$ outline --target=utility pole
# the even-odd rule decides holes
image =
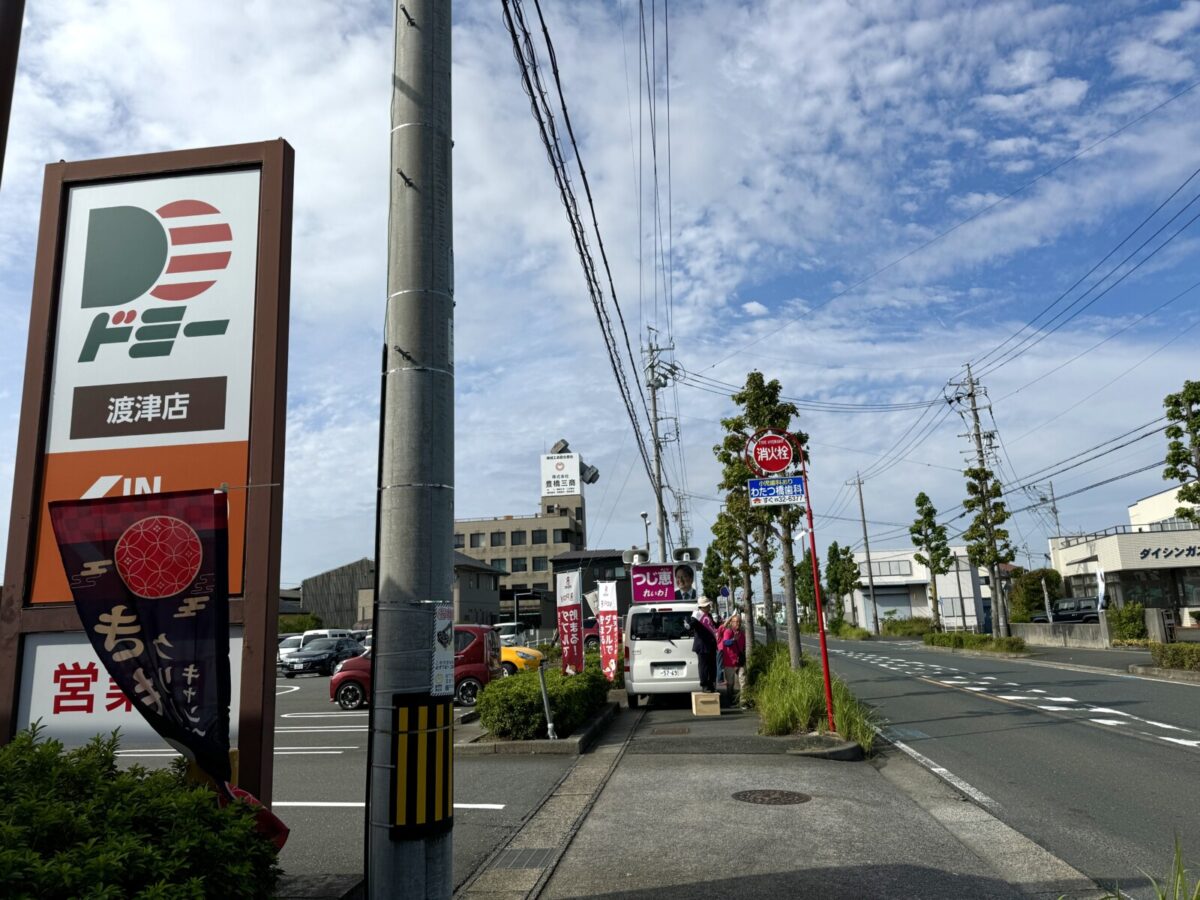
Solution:
[[[873,568],[871,558],[862,487],[861,473],[856,473],[856,481],[862,526],[863,536],[867,565],[869,593],[872,610],[874,634],[880,634],[877,608],[873,578]]]
[[[992,631],[994,636],[1007,636],[1008,632],[1005,604],[1000,583],[998,564],[994,561],[997,554],[991,500],[988,495],[989,485],[987,463],[984,447],[977,402],[977,384],[973,377],[970,363],[967,363],[967,395],[970,401],[972,420],[972,436],[975,444],[977,466],[981,472],[980,496],[986,536],[993,560],[989,566],[989,575],[993,612]]]
[[[25,0],[0,0],[0,182],[2,180],[9,123],[16,76]]]
[[[1055,523],[1056,537],[1061,535],[1062,531],[1059,516],[1059,511],[1057,505],[1052,481],[1048,481],[1048,485],[1050,498],[1050,509]]]
[[[453,286],[451,160],[451,3],[446,0],[408,0],[395,6],[388,240],[387,298],[383,360],[374,622],[373,693],[370,712],[366,836],[367,890],[370,898],[450,898],[453,889],[452,796],[437,795],[440,812],[427,817],[423,810],[401,821],[396,796],[432,797],[432,778],[414,784],[397,755],[427,738],[448,707],[449,697],[431,697],[435,602],[451,602],[454,467]],[[418,780],[438,763],[419,754]],[[441,828],[420,824],[440,815]],[[417,723],[405,730],[410,711]]]
[[[650,391],[650,412],[653,448],[654,486],[656,498],[656,522],[660,561],[668,562],[666,538],[666,516],[663,495],[662,460],[662,441],[659,430],[658,402],[658,391],[669,384],[666,374],[659,371],[659,353],[662,348],[649,344],[648,349],[648,360],[646,374],[646,385]]]
[[[965,599],[963,594],[960,559],[955,552],[954,557],[954,561],[956,580],[958,590],[960,607],[960,622],[963,631],[966,631]]]

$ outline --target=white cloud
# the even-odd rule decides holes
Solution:
[[[763,316],[769,314],[769,309],[764,305],[757,301],[752,301],[742,304],[742,308],[745,313],[750,316]]]
[[[1045,82],[1050,79],[1054,71],[1052,54],[1046,50],[1025,48],[1017,51],[1008,58],[993,65],[988,73],[988,82],[992,87],[1004,90],[1020,88]]]

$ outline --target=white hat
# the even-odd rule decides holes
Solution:
[[[712,601],[706,597],[702,597],[698,602],[698,606],[702,608],[711,608],[712,604]]]

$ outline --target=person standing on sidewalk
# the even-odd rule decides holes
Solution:
[[[731,706],[735,701],[743,708],[747,708],[744,695],[745,687],[745,637],[742,630],[740,613],[733,612],[718,631],[717,638],[718,655],[724,671],[725,681],[728,687]]]
[[[711,601],[706,598],[699,600],[697,611],[691,615],[696,624],[693,629],[693,640],[692,649],[697,654],[701,691],[708,693],[715,693],[716,671],[717,639],[716,629],[711,616]]]

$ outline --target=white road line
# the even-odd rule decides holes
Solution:
[[[1158,739],[1194,748],[1200,748],[1200,740],[1192,740],[1177,738],[1166,736],[1156,736],[1160,738]]]
[[[365,802],[361,801],[337,802],[307,801],[276,801],[271,806],[276,807],[336,808],[350,808],[361,809],[365,807]],[[454,809],[470,809],[499,811],[505,809],[505,804],[469,803],[454,803]]]
[[[342,755],[344,751],[340,750],[322,750],[284,751],[277,750],[274,755]]]
[[[1048,693],[1044,690],[1040,689],[1029,689],[1030,693],[1043,694]]]
[[[344,733],[367,732],[367,725],[355,726],[345,725],[347,726],[326,725],[328,726],[300,726],[276,727],[276,733],[285,733],[289,734],[302,733]]]
[[[1042,710],[1051,711],[1085,712],[1087,708],[1061,706],[1055,705],[1038,705],[1037,708]]]
[[[907,745],[880,732],[887,739],[895,746],[910,756],[927,769],[982,805],[991,809],[1000,809],[1000,804],[946,769]]]
[[[1093,718],[1088,721],[1100,724],[1112,726],[1119,726],[1129,724],[1127,720]]]
[[[999,699],[1013,701],[1027,701],[1031,698],[1025,695],[999,695]]]
[[[968,686],[965,688],[970,691],[976,692],[980,692],[987,691],[988,687]]]
[[[1053,702],[1064,702],[1073,703],[1080,702],[1073,698],[1067,697],[1049,697],[1045,698]]]
[[[285,686],[278,688],[276,696],[280,696],[286,694],[297,691],[299,690],[299,686]]]
[[[285,719],[296,718],[322,718],[363,717],[369,715],[369,711],[334,712],[305,712],[285,713],[280,716]]]

